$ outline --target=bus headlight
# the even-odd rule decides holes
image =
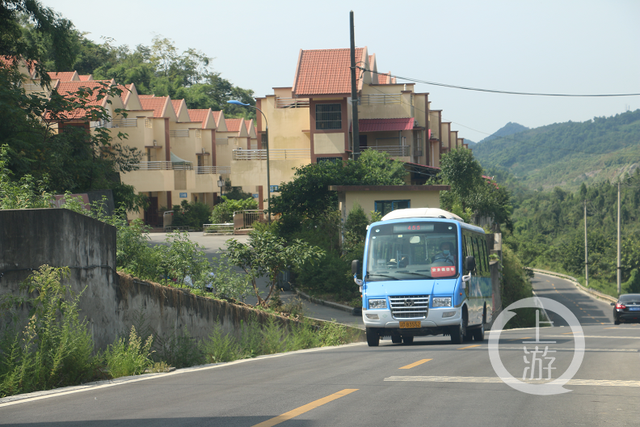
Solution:
[[[436,308],[437,307],[451,307],[452,303],[451,301],[452,301],[451,297],[434,297],[432,300],[432,307]]]
[[[369,309],[385,309],[387,308],[387,304],[386,299],[369,299],[368,302]]]

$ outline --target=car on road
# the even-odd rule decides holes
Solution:
[[[623,294],[619,296],[617,303],[611,303],[614,308],[613,310],[614,324],[618,325],[621,323],[625,323],[640,322],[640,294]]]

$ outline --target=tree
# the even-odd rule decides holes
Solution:
[[[323,251],[300,240],[295,240],[288,243],[282,238],[276,236],[273,232],[268,230],[262,231],[255,230],[250,233],[250,238],[247,244],[241,243],[234,239],[227,242],[227,256],[228,262],[240,268],[249,276],[253,289],[258,301],[257,305],[266,306],[276,288],[278,275],[287,268],[295,268],[307,262],[311,262],[318,259],[323,255]],[[268,276],[268,293],[264,299],[261,295],[257,283],[257,278]]]
[[[3,0],[0,4],[0,54],[12,62],[15,68],[21,60],[27,61],[30,67],[42,78],[44,83],[48,83],[49,78],[46,72],[46,58],[50,56],[58,69],[69,69],[73,63],[73,39],[74,35],[72,22],[62,18],[50,8],[43,6],[38,0]],[[24,27],[30,28],[33,37],[27,38],[23,32]],[[46,40],[45,43],[36,41],[36,39]]]
[[[454,150],[442,156],[440,176],[444,184],[450,185],[450,190],[441,194],[441,205],[444,209],[453,211],[465,218],[470,211],[477,220],[481,218],[491,218],[495,225],[504,224],[511,231],[513,227],[511,220],[512,209],[509,194],[505,188],[500,186],[491,179],[483,175],[483,170],[478,161],[474,159],[471,150],[462,148]]]
[[[402,162],[392,160],[387,153],[370,150],[365,150],[357,161],[335,162],[326,161],[301,167],[296,170],[292,181],[280,184],[280,195],[271,198],[272,206],[272,213],[280,213],[284,216],[290,215],[312,219],[321,217],[329,210],[336,210],[338,206],[337,192],[328,190],[330,185],[402,185],[407,174]]]

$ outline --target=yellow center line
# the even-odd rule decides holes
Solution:
[[[565,333],[561,333],[564,334],[574,334],[574,332],[567,332]]]
[[[608,328],[603,328],[606,329],[618,329],[618,327],[610,327]],[[605,323],[600,323],[603,324],[607,324]]]
[[[458,350],[467,349],[468,349],[481,346],[480,344],[475,344],[477,345],[472,345],[460,348],[458,348]]]
[[[433,359],[424,359],[420,360],[411,364],[398,368],[400,369],[410,369],[414,367],[418,366],[431,360]]]
[[[305,413],[332,401],[345,396],[353,392],[358,391],[358,389],[345,389],[341,391],[315,401],[305,405],[258,424],[257,424],[252,427],[271,427]]]

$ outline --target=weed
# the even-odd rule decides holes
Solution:
[[[21,330],[17,332],[6,329],[0,343],[0,397],[9,395],[70,385],[79,383],[92,377],[96,361],[92,356],[93,344],[86,322],[80,320],[77,305],[79,296],[74,295],[67,287],[61,284],[61,280],[69,274],[69,268],[55,268],[44,265],[20,285],[21,292],[37,296],[23,299],[32,307],[27,325]]]
[[[146,369],[152,366],[153,362],[151,358],[152,352],[151,347],[153,343],[153,337],[149,336],[143,345],[142,338],[138,335],[133,325],[128,339],[121,337],[105,351],[104,358],[109,374],[114,378],[125,376],[136,375],[144,373]]]

